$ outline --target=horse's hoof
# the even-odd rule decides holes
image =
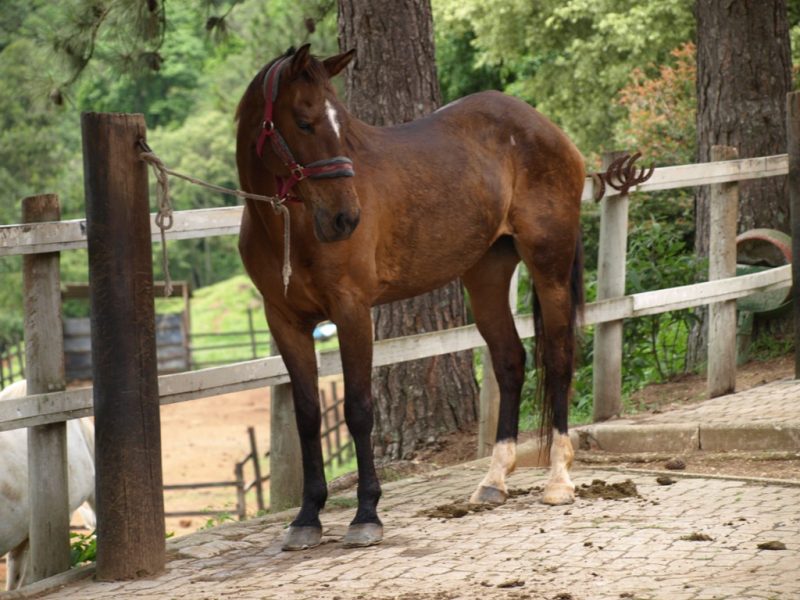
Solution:
[[[545,488],[541,499],[542,503],[555,506],[560,505],[572,504],[574,501],[574,485],[566,483],[548,483]]]
[[[381,543],[383,539],[383,529],[382,525],[374,523],[358,523],[350,525],[346,534],[342,540],[342,543],[345,548],[355,548],[372,546]]]
[[[469,502],[476,504],[493,504],[497,505],[504,504],[508,496],[507,492],[496,487],[480,485],[471,496]]]
[[[322,536],[322,528],[311,526],[290,526],[288,530],[282,546],[282,550],[287,551],[297,551],[312,548],[320,545]]]

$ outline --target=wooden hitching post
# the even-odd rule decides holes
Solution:
[[[68,486],[66,423],[61,422],[28,428],[28,490],[30,501],[30,565],[22,584],[28,584],[67,570],[70,566],[69,524],[70,520]],[[27,369],[27,393],[31,395],[64,390],[65,384],[60,285],[60,256],[58,252],[25,255],[23,275],[25,318],[25,349]],[[40,195],[25,198],[22,203],[23,223],[60,220],[59,202],[57,195]]]
[[[81,121],[82,127],[89,264],[95,428],[96,432],[97,578],[101,580],[129,579],[159,573],[165,566],[165,534],[158,388],[147,166],[139,157],[138,140],[145,138],[146,130],[143,115],[95,113],[83,113]]]
[[[709,267],[709,281],[736,276],[736,238],[738,211],[738,182],[711,185],[710,196]],[[709,305],[708,371],[707,378],[708,394],[711,398],[734,392],[736,380],[736,299]],[[711,158],[713,162],[738,159],[737,148],[716,145],[711,148]]]

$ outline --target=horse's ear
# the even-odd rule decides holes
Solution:
[[[308,66],[311,57],[310,52],[310,44],[307,43],[302,46],[293,54],[289,69],[289,74],[290,78],[295,78],[305,71]]]
[[[351,61],[355,57],[356,49],[352,49],[344,53],[328,58],[323,61],[323,64],[328,74],[329,78],[332,78],[341,72]]]

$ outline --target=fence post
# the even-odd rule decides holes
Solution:
[[[25,354],[22,349],[21,343],[22,342],[18,340],[16,347],[19,366],[19,373],[21,378],[26,378],[26,365]],[[60,295],[59,297],[59,305],[60,303]]]
[[[795,379],[800,379],[800,92],[792,92],[787,95],[787,133],[789,164],[789,175],[788,180],[790,200],[792,251],[793,309],[795,360]]]
[[[739,191],[737,182],[710,185],[710,198],[709,265],[709,281],[736,276],[736,239]],[[708,372],[707,377],[708,396],[712,398],[734,391],[736,380],[736,300],[709,304]],[[738,150],[728,146],[714,145],[711,150],[711,162],[738,159]]]
[[[237,463],[235,465],[235,472],[237,507],[237,516],[239,521],[245,520],[246,516],[246,506],[245,483],[244,478],[243,463]]]
[[[28,492],[30,500],[29,532],[30,550],[30,563],[24,584],[28,584],[67,570],[70,566],[69,524],[70,520],[68,482],[66,422],[55,423],[28,428]],[[25,314],[24,321],[28,395],[64,390],[65,385],[60,286],[60,256],[58,252],[26,255],[24,259],[23,281]],[[25,198],[22,203],[23,223],[60,220],[59,198],[55,195],[40,195]],[[22,372],[22,357],[18,344],[18,355]]]
[[[155,329],[155,321],[147,166],[139,157],[138,140],[145,138],[146,130],[143,115],[96,113],[84,113],[81,118],[83,145],[91,308],[91,327],[96,439],[97,558],[96,577],[101,580],[130,579],[160,572],[165,566],[165,532]]]
[[[480,349],[483,366],[483,375],[479,395],[478,440],[477,457],[480,458],[491,455],[496,438],[499,415],[500,393],[499,386],[493,369],[493,365],[490,353],[486,346]]]
[[[275,512],[300,505],[302,497],[303,472],[300,443],[295,416],[292,388],[290,383],[271,386],[270,397],[270,511]],[[277,349],[273,343],[273,354],[277,354]]]
[[[483,378],[480,389],[479,402],[478,437],[477,457],[479,458],[491,455],[497,435],[497,426],[499,417],[500,391],[494,371],[490,354],[486,346],[480,349],[483,366]],[[519,271],[519,265],[512,275],[509,291],[509,299],[512,315],[517,315]]]
[[[257,350],[252,311],[252,308],[248,307],[247,311],[248,321],[248,327],[251,346],[251,351],[252,359],[257,359]]]
[[[265,507],[263,495],[263,485],[261,471],[261,467],[259,459],[259,454],[257,448],[254,427],[250,426],[248,429],[248,433],[251,450],[251,455],[253,459],[255,482],[257,505],[258,509],[263,511]]]
[[[625,291],[628,214],[629,198],[625,195],[605,196],[601,201],[597,283],[597,301],[625,295]],[[594,422],[606,420],[620,414],[622,406],[621,399],[621,374],[623,331],[623,320],[595,324],[593,348],[593,418]],[[605,172],[612,162],[624,154],[620,152],[612,152],[603,154],[602,168]]]

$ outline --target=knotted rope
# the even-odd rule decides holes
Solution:
[[[162,264],[165,280],[165,297],[170,296],[173,288],[169,269],[166,245],[166,231],[173,226],[173,211],[169,189],[168,176],[170,175],[219,193],[269,203],[275,212],[283,216],[284,230],[284,258],[282,270],[282,278],[284,286],[284,295],[288,294],[288,286],[292,272],[290,260],[290,213],[283,200],[276,196],[265,196],[251,193],[236,189],[225,188],[169,169],[164,163],[151,149],[144,140],[139,140],[139,145],[142,150],[139,156],[151,166],[157,181],[156,189],[158,204],[158,211],[155,218],[155,222],[160,231],[162,247]]]

